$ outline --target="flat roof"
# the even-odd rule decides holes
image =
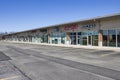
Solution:
[[[6,35],[10,35],[20,33],[26,32],[33,31],[37,30],[42,29],[53,27],[65,25],[79,23],[80,22],[84,22],[94,20],[98,20],[111,17],[120,16],[120,13],[116,13],[116,14],[105,15],[103,16],[99,16],[91,18],[84,19],[75,21],[68,22],[64,23],[58,24],[47,26],[42,27],[28,30],[17,32],[9,34]]]

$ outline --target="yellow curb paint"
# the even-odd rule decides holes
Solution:
[[[15,79],[21,76],[11,76],[13,77],[4,78],[0,79],[1,80],[8,80]]]
[[[100,56],[102,57],[109,56],[111,54],[104,54],[102,55]]]
[[[104,54],[100,56],[103,57],[108,56],[114,54],[119,54],[117,53],[112,53],[110,54],[109,52],[108,54]]]

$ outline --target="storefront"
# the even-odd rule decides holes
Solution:
[[[113,30],[103,30],[103,46],[116,47],[120,47],[120,29],[115,30],[117,29]]]
[[[32,36],[30,35],[28,35],[28,42],[32,42]]]
[[[48,36],[47,29],[43,29],[39,31],[41,32],[38,33],[38,39],[39,43],[48,43]]]
[[[62,31],[60,27],[58,26],[51,28],[50,31],[50,44],[66,44],[66,32]]]
[[[81,32],[81,44],[84,45],[98,46],[98,31],[90,31],[86,32]]]
[[[73,45],[92,45],[90,46],[94,45],[92,46],[98,46],[98,31],[86,31],[88,32],[85,31],[83,32],[77,32],[69,33],[70,39],[70,44]]]
[[[53,44],[65,44],[66,42],[66,34],[64,33],[54,33],[50,34],[50,43]]]
[[[94,46],[98,46],[103,47],[101,46],[108,47],[120,47],[120,14],[116,14],[118,15],[105,16],[91,19],[80,21],[68,23],[62,24],[51,26],[46,27],[32,30],[28,31],[21,32],[13,34],[5,35],[4,38],[7,41],[16,41],[25,42],[42,43],[57,44],[74,45]]]

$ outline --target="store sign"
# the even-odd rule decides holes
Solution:
[[[54,32],[59,32],[59,27],[54,27]]]
[[[47,32],[47,29],[41,29],[40,32]]]
[[[78,25],[71,25],[70,26],[66,26],[65,25],[64,30],[73,30],[78,29]]]
[[[87,25],[83,25],[82,28],[86,29],[95,28],[96,26],[96,24],[89,24]]]

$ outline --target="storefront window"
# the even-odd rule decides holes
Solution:
[[[70,43],[74,45],[76,45],[76,32],[72,33],[70,33]]]
[[[81,35],[88,35],[88,32],[81,32]]]
[[[120,30],[118,30],[117,33],[117,46],[120,47]]]
[[[87,45],[87,36],[83,36],[85,37],[82,37],[82,45]]]
[[[52,37],[50,39],[50,43],[55,44],[65,44],[65,33],[53,33],[49,36]]]
[[[103,30],[103,46],[105,46],[116,47],[116,30]]]
[[[34,36],[32,36],[32,42],[35,42],[36,37]]]
[[[87,45],[88,44],[87,40],[88,42],[87,38],[88,40],[87,35],[88,37],[88,32],[81,32],[81,44],[83,45]]]
[[[108,30],[108,33],[109,37],[108,35],[109,42],[109,46],[116,47],[116,30]]]
[[[61,43],[64,44],[65,44],[65,33],[61,33]]]
[[[32,42],[32,36],[29,36],[29,42]]]
[[[80,39],[81,41],[81,36],[80,38],[81,34],[81,32],[78,32],[78,44],[81,44]]]
[[[93,34],[92,38],[93,38],[92,46],[93,45],[94,46],[98,46],[98,31],[94,31]]]
[[[103,30],[103,46],[107,46],[108,44],[108,30]]]
[[[41,43],[45,42],[44,41],[44,36],[41,34],[40,38],[41,36]]]
[[[46,34],[44,34],[44,43],[48,43],[48,35]]]

